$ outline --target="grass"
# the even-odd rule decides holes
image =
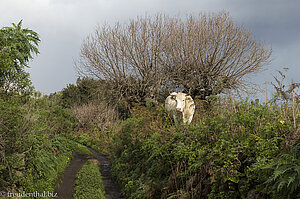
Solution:
[[[82,168],[78,173],[76,177],[74,198],[77,199],[104,199],[105,197],[105,193],[101,175],[99,168],[100,167],[96,165],[91,161],[90,160],[86,162]]]

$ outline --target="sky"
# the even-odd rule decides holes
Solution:
[[[253,36],[258,40],[271,45],[273,52],[271,57],[272,61],[271,64],[265,67],[265,71],[258,75],[251,77],[252,81],[262,84],[266,82],[275,82],[273,76],[278,76],[277,70],[282,70],[286,67],[290,69],[287,72],[287,82],[295,81],[300,83],[300,66],[299,62],[300,50],[300,0],[254,0],[0,0],[0,28],[6,26],[11,26],[11,23],[17,23],[23,18],[23,28],[28,28],[33,30],[40,35],[41,41],[39,48],[40,54],[34,57],[30,64],[29,72],[33,83],[36,89],[44,94],[48,94],[62,90],[69,84],[75,84],[78,76],[74,64],[79,58],[81,45],[84,39],[95,31],[96,27],[105,24],[113,25],[118,22],[125,23],[138,16],[150,15],[154,15],[160,12],[164,13],[170,16],[177,15],[183,16],[190,13],[197,14],[201,12],[208,13],[226,11],[230,14],[236,23],[250,30]]]

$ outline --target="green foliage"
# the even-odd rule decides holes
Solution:
[[[86,161],[88,162],[84,164],[82,168],[78,173],[76,177],[74,198],[77,199],[103,199],[105,198],[104,194],[105,194],[104,188],[101,175],[99,169],[99,167],[91,162],[92,161]]]
[[[76,84],[77,85],[70,84],[65,88],[61,91],[61,103],[63,107],[71,108],[71,107],[88,103],[89,101],[103,99],[103,93],[101,81],[94,80],[94,79],[86,78],[82,78],[82,79],[78,78]]]
[[[105,103],[112,107],[115,107],[117,111],[120,118],[128,118],[129,114],[130,114],[129,109],[129,105],[127,101],[121,100],[119,99],[114,90],[110,87],[108,82],[104,80],[97,80],[89,78],[78,78],[76,84],[77,85],[70,84],[60,92],[60,104],[66,108],[70,108],[83,105],[94,101],[100,101]]]
[[[299,162],[299,156],[288,162],[289,170],[283,170],[287,165],[278,162],[277,158],[286,148],[284,138],[291,131],[290,122],[285,119],[281,110],[265,105],[261,105],[257,102],[250,102],[245,101],[235,104],[231,112],[227,107],[216,104],[209,113],[196,117],[192,125],[174,127],[160,107],[138,108],[133,112],[133,117],[124,121],[120,130],[116,136],[113,151],[113,173],[122,185],[124,194],[128,198],[272,198],[280,189],[288,187],[289,191],[281,193],[280,197],[290,197],[299,190],[298,168]],[[275,185],[266,191],[266,185]]]
[[[7,100],[0,98],[0,134],[6,147],[3,147],[3,150],[8,153],[14,152],[18,150],[22,150],[19,146],[19,141],[18,139],[22,134],[24,130],[22,128],[23,116],[25,113],[25,111],[21,109],[21,103],[19,98],[12,98],[8,100]]]
[[[75,151],[78,152],[78,151],[85,154],[91,154],[86,147],[82,146],[71,140],[64,137],[59,136],[55,136],[51,138],[45,139],[46,137],[44,134],[44,137],[34,141],[34,145],[32,149],[25,158],[26,164],[26,168],[19,177],[19,182],[25,192],[30,193],[37,191],[38,193],[42,193],[45,191],[54,192],[54,187],[57,182],[58,178],[65,169],[73,155]]]
[[[53,189],[58,177],[64,170],[73,154],[75,148],[74,144],[67,139],[62,137],[55,136],[54,138],[50,138],[46,135],[42,136],[33,138],[33,145],[32,150],[28,153],[25,160],[26,162],[26,169],[23,173],[20,183],[26,192],[30,193],[36,191],[41,193],[44,191],[48,191],[53,192]]]
[[[94,135],[98,132],[94,132],[96,133],[94,134],[89,133],[73,134],[72,139],[73,139],[77,142],[86,146],[90,147],[95,150],[98,151],[100,151],[100,146],[102,145],[101,141],[97,135]]]
[[[76,120],[69,110],[64,109],[60,106],[46,97],[36,99],[31,98],[24,104],[23,98],[18,95],[14,96],[7,96],[4,98],[0,98],[0,173],[0,183],[1,191],[15,191],[20,192],[25,191],[29,193],[37,191],[39,192],[48,191],[52,192],[59,175],[64,170],[73,154],[76,151],[86,152],[88,150],[67,138],[66,138],[74,128]]]
[[[76,127],[76,122],[77,122],[76,118],[71,112],[69,109],[66,109],[59,105],[54,101],[51,100],[46,96],[43,97],[38,99],[31,99],[31,101],[25,105],[28,110],[31,111],[31,116],[34,121],[35,121],[38,128],[44,128],[48,133],[55,134],[60,134],[69,135],[72,130]]]
[[[266,170],[271,170],[272,175],[268,179],[265,183],[267,187],[263,190],[272,196],[272,198],[300,198],[300,143],[291,148],[291,152],[282,154],[276,161],[271,163],[263,168]]]
[[[32,90],[31,82],[29,78],[29,74],[24,70],[28,65],[29,60],[33,58],[33,54],[38,54],[38,44],[40,41],[38,34],[32,30],[27,28],[23,29],[22,26],[22,20],[17,24],[12,23],[13,27],[5,27],[0,30],[0,89],[6,92],[9,91],[15,91],[25,93],[31,92]]]

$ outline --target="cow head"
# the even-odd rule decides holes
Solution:
[[[188,95],[183,93],[179,93],[173,92],[166,98],[165,103],[165,107],[167,111],[167,112],[171,113],[173,118],[175,122],[175,124],[178,124],[178,119],[180,119],[182,115],[182,119],[185,124],[186,123],[190,124],[192,120],[195,109],[195,105],[193,99]]]
[[[176,93],[174,92],[170,94],[172,99],[176,101],[176,110],[180,112],[183,112],[185,108],[186,104],[186,99],[187,101],[189,96],[185,95],[187,94],[181,93]]]

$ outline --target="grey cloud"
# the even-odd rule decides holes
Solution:
[[[273,56],[274,60],[262,78],[256,77],[262,81],[273,78],[270,74],[284,65],[290,67],[294,74],[300,73],[300,67],[298,67],[298,52],[300,52],[300,13],[299,15],[300,1],[296,0],[253,0],[249,1],[237,0],[166,0],[91,0],[87,1],[79,0],[1,0],[0,5],[0,27],[8,26],[13,22],[17,22],[21,19],[24,19],[24,27],[28,27],[36,31],[40,34],[41,38],[40,50],[41,54],[32,61],[30,71],[33,83],[37,89],[45,93],[55,92],[62,89],[69,83],[74,83],[76,80],[76,72],[73,66],[74,60],[78,59],[81,44],[84,38],[93,32],[98,23],[100,26],[104,23],[113,24],[118,21],[122,23],[126,22],[130,19],[146,13],[150,15],[161,12],[171,15],[183,15],[190,13],[228,11],[237,23],[248,28],[257,39],[271,44],[273,48]],[[293,76],[296,82],[298,77]]]

